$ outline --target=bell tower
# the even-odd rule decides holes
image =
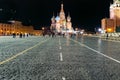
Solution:
[[[114,25],[117,27],[118,26],[120,26],[120,0],[115,0],[112,2],[114,3],[110,5],[110,19],[114,19],[115,23]]]
[[[120,20],[120,0],[114,0],[112,5],[111,3],[110,6],[110,18],[112,19],[119,18]]]

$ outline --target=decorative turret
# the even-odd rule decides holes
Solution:
[[[110,4],[110,18],[113,19],[120,18],[120,14],[119,16],[120,12],[120,0],[113,0],[113,4]]]
[[[59,18],[58,13],[55,19],[57,23],[58,22],[60,21],[60,16]]]
[[[69,13],[68,12],[67,21],[70,22],[71,20],[71,18]]]
[[[51,19],[51,26],[50,28],[53,32],[55,29],[56,23],[54,14],[53,12],[53,17]]]
[[[52,23],[56,22],[55,21],[55,17],[53,12],[53,17],[51,19]]]
[[[120,0],[114,0],[113,4],[115,5],[113,6],[120,7]]]

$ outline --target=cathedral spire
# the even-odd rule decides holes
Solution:
[[[63,5],[63,3],[61,3],[61,7],[60,14],[59,15],[61,20],[65,20],[65,15]]]
[[[61,12],[64,12],[63,6],[64,6],[62,2],[61,4]]]
[[[51,19],[52,21],[55,17],[54,13],[53,11],[53,15]]]
[[[70,18],[70,13],[68,11],[68,15],[67,18]]]

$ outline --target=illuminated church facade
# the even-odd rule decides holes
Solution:
[[[72,24],[70,15],[69,12],[67,17],[66,18],[63,6],[65,5],[61,4],[61,7],[59,15],[58,13],[56,17],[53,15],[53,17],[51,19],[51,29],[59,33],[60,32],[73,32]]]
[[[116,32],[117,28],[120,28],[120,0],[114,0],[112,5],[111,3],[109,9],[110,16],[109,14],[110,18],[103,18],[101,21],[103,31],[104,30],[107,32]]]

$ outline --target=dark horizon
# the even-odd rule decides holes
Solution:
[[[1,18],[0,16],[0,21],[3,22],[5,22],[11,19],[16,20],[22,21],[24,25],[32,25],[37,29],[41,28],[43,26],[50,26],[51,22],[51,18],[53,15],[54,12],[55,16],[59,13],[60,9],[60,5],[62,1],[64,5],[64,10],[67,17],[68,12],[69,12],[72,19],[71,19],[73,27],[77,27],[86,29],[92,31],[94,31],[95,26],[96,27],[100,27],[101,25],[101,19],[107,17],[109,17],[109,7],[111,2],[112,4],[112,0],[107,1],[103,0],[96,1],[82,0],[76,0],[72,1],[66,0],[60,1],[62,0],[42,0],[44,1],[36,0],[5,0],[1,0],[0,3],[0,9],[3,9],[0,12]]]

